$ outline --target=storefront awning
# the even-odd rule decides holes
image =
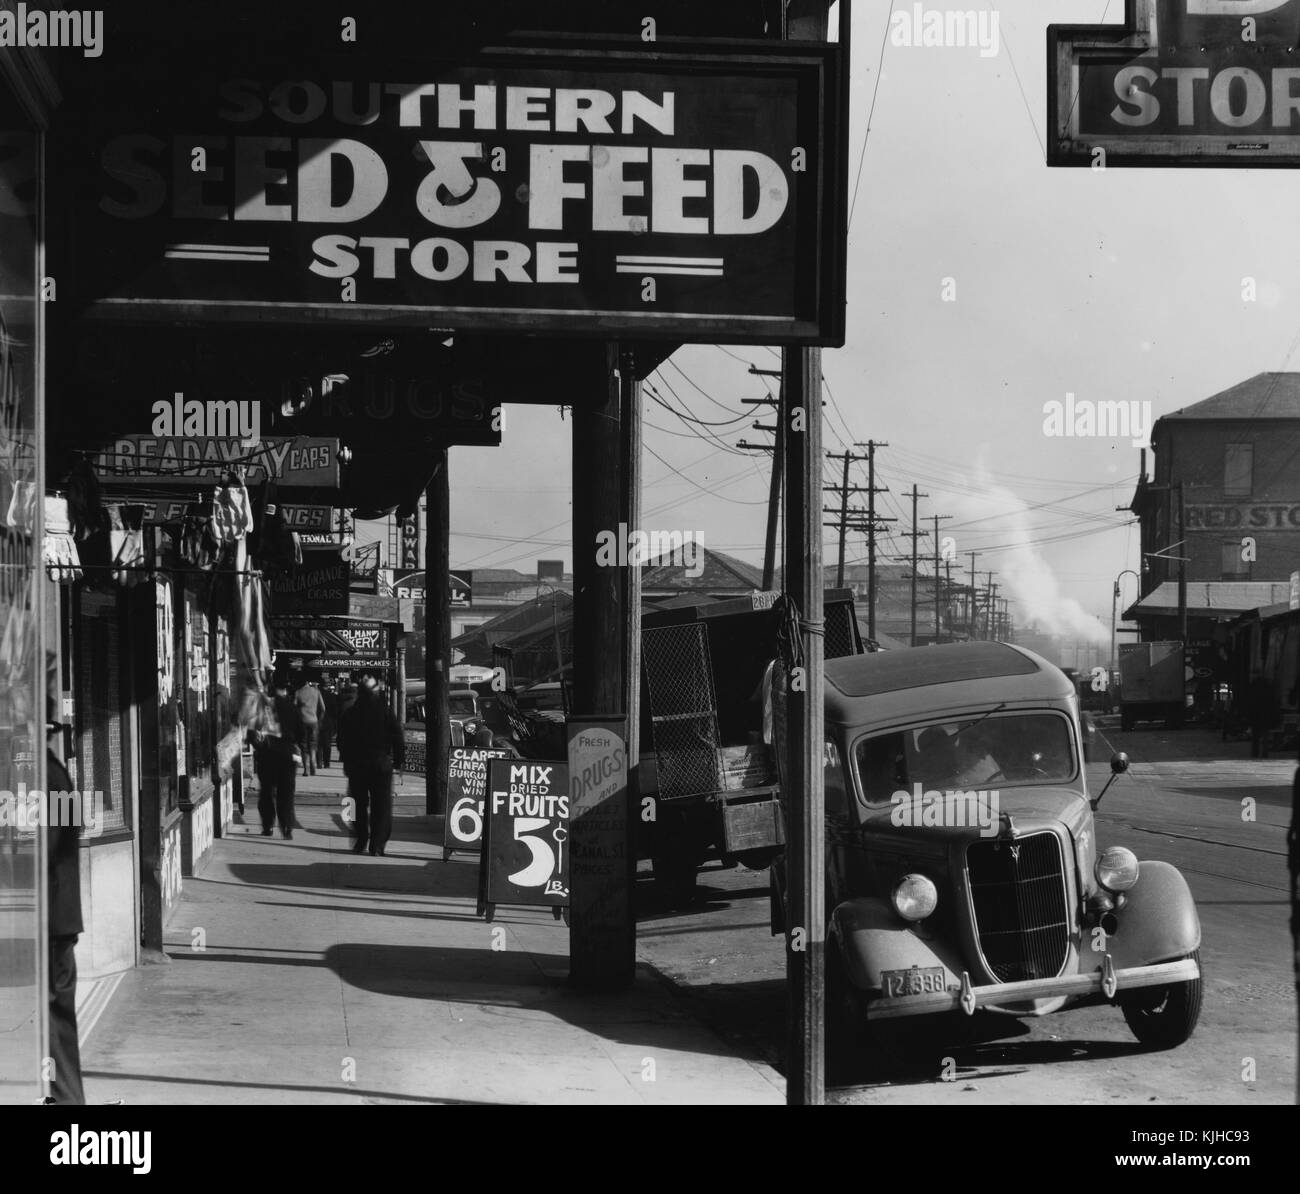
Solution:
[[[1229,619],[1248,611],[1289,600],[1289,583],[1261,581],[1241,582],[1230,581],[1224,582],[1188,581],[1187,586],[1187,609],[1189,616]],[[1179,611],[1178,582],[1168,581],[1160,584],[1157,588],[1124,611],[1123,618],[1130,621],[1158,617],[1176,617]]]

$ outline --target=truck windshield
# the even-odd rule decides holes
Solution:
[[[449,712],[451,717],[461,718],[474,716],[477,712],[476,701],[473,696],[450,696],[449,701]]]
[[[855,747],[855,761],[864,799],[871,804],[889,803],[896,790],[910,794],[917,783],[927,790],[982,789],[1069,781],[1077,772],[1068,719],[1055,714],[1021,714],[1017,713],[927,725],[859,739]]]

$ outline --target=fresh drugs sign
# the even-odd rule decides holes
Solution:
[[[1129,0],[1124,26],[1050,26],[1048,32],[1050,165],[1221,165],[1297,166],[1300,158],[1300,0]]]
[[[138,127],[100,125],[86,156],[98,169],[77,233],[92,250],[78,253],[77,290],[101,317],[271,318],[304,323],[382,317],[395,323],[558,332],[840,344],[843,339],[843,122],[837,119],[839,48],[819,46],[795,50],[755,47],[736,53],[634,52],[621,48],[488,51],[469,63],[427,61],[401,71],[322,78],[319,69],[212,81],[135,107]]]

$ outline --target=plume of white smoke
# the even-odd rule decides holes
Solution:
[[[1041,631],[1066,638],[1102,645],[1109,645],[1109,631],[1097,617],[1087,612],[1076,599],[1066,594],[1051,567],[1031,541],[1040,535],[1033,528],[1027,504],[1015,494],[998,484],[980,463],[976,470],[974,481],[985,491],[982,495],[953,496],[961,514],[958,522],[977,522],[981,530],[997,530],[998,541],[1018,545],[997,555],[998,582],[1004,594],[1008,589],[1018,605],[1017,621],[1024,625],[1035,622]]]

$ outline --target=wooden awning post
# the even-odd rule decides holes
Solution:
[[[801,664],[789,673],[787,736],[788,750],[784,771],[788,817],[786,855],[788,876],[787,971],[790,1016],[786,1062],[788,1105],[821,1105],[824,1101],[824,958],[825,926],[824,876],[823,685],[823,572],[821,494],[821,472],[820,348],[783,350],[783,400],[779,416],[785,421],[786,477],[784,592],[794,600],[800,615]]]
[[[430,815],[445,811],[448,776],[448,755],[451,743],[448,686],[450,662],[449,514],[450,492],[448,473],[448,448],[436,449],[437,470],[427,489],[425,607],[426,743],[425,778],[425,814]]]
[[[574,379],[574,390],[603,389],[603,403],[580,402],[573,407],[572,458],[574,573],[573,638],[574,663],[570,714],[623,720],[624,762],[629,758],[627,724],[636,720],[639,688],[633,681],[630,641],[640,633],[639,603],[632,600],[631,568],[627,565],[626,535],[636,525],[638,485],[631,461],[639,450],[636,404],[638,387],[625,361],[621,369],[616,345],[611,344]],[[630,783],[624,782],[617,793],[607,793],[598,807],[582,812],[574,805],[571,823],[570,974],[573,984],[586,989],[620,989],[631,985],[635,976],[635,927],[632,905],[635,860]],[[598,534],[611,533],[623,544],[614,567],[604,552],[597,556]],[[600,860],[606,866],[587,868],[592,860]]]
[[[782,351],[782,387],[780,417],[785,435],[784,592],[796,602],[801,618],[802,676],[789,678],[785,795],[788,817],[786,854],[788,882],[787,959],[789,1018],[786,1063],[788,1105],[823,1105],[825,1098],[824,1028],[825,964],[823,620],[821,349],[788,347]],[[788,40],[825,40],[829,32],[825,0],[792,0],[785,9],[783,33]],[[843,12],[841,35],[847,31],[847,12]]]

